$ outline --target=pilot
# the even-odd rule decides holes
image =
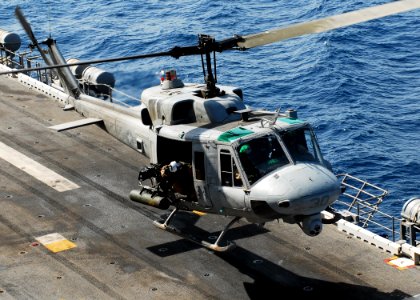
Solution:
[[[248,144],[243,144],[240,148],[240,149],[239,153],[241,154],[245,153],[243,154],[250,154],[252,150],[251,149],[250,145]]]
[[[251,184],[255,182],[260,176],[259,175],[259,171],[255,166],[253,162],[255,158],[253,158],[253,151],[250,145],[251,144],[246,143],[242,145],[241,145],[239,150],[239,154],[240,160],[250,183]]]
[[[234,180],[233,185],[236,187],[241,187],[242,185],[242,181],[241,176],[237,167],[235,165],[233,170],[234,176]]]

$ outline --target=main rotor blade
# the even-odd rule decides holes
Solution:
[[[182,47],[176,46],[168,51],[152,53],[129,56],[110,58],[101,59],[85,61],[81,61],[73,63],[63,64],[55,64],[51,63],[46,66],[36,67],[32,68],[18,69],[0,72],[0,75],[3,75],[21,73],[35,71],[53,69],[80,65],[97,64],[102,63],[123,61],[140,59],[158,57],[166,56],[170,56],[177,59],[182,56],[193,55],[203,53],[203,51],[200,47],[196,46],[190,46]]]
[[[61,64],[45,66],[30,68],[21,69],[17,69],[6,71],[0,72],[0,75],[13,74],[17,73],[21,73],[33,71],[53,69],[81,65],[96,64],[109,62],[113,62],[129,60],[155,57],[166,56],[172,56],[172,51],[162,52],[147,54],[138,55],[122,57],[111,58],[76,62],[75,63]]]
[[[241,36],[242,40],[237,42],[237,46],[242,49],[247,49],[272,43],[291,38],[308,34],[319,33],[371,20],[415,9],[420,7],[420,0],[402,0],[380,5],[332,16],[303,23],[299,23],[283,28],[275,29],[255,34],[245,36]]]

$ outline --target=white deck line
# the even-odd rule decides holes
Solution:
[[[62,192],[80,188],[78,185],[55,172],[14,149],[0,142],[0,158],[6,161],[40,181],[49,186],[60,192]]]

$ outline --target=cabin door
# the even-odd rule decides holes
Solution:
[[[207,182],[208,178],[208,168],[209,164],[208,157],[205,149],[201,143],[193,143],[192,155],[193,167],[193,174],[194,186],[199,204],[206,208],[210,208],[213,206],[211,201],[208,187]]]

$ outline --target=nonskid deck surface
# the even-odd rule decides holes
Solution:
[[[64,112],[54,101],[4,76],[0,80],[0,143],[3,154],[0,165],[0,299],[152,299],[253,299],[268,295],[274,299],[321,297],[325,299],[404,299],[420,294],[420,273],[418,267],[400,270],[384,262],[392,255],[338,231],[334,225],[326,225],[320,236],[313,238],[307,236],[295,225],[273,222],[262,228],[244,221],[237,222],[226,237],[238,245],[228,253],[214,253],[186,240],[156,228],[152,222],[169,212],[131,203],[128,199],[129,191],[137,187],[138,169],[148,163],[140,154],[112,138],[95,125],[59,133],[52,131],[47,127],[81,118],[76,112]],[[210,241],[231,219],[207,215],[202,217],[181,212],[173,224]],[[68,189],[58,190],[63,182],[72,183]],[[44,172],[33,173],[42,164]]]

